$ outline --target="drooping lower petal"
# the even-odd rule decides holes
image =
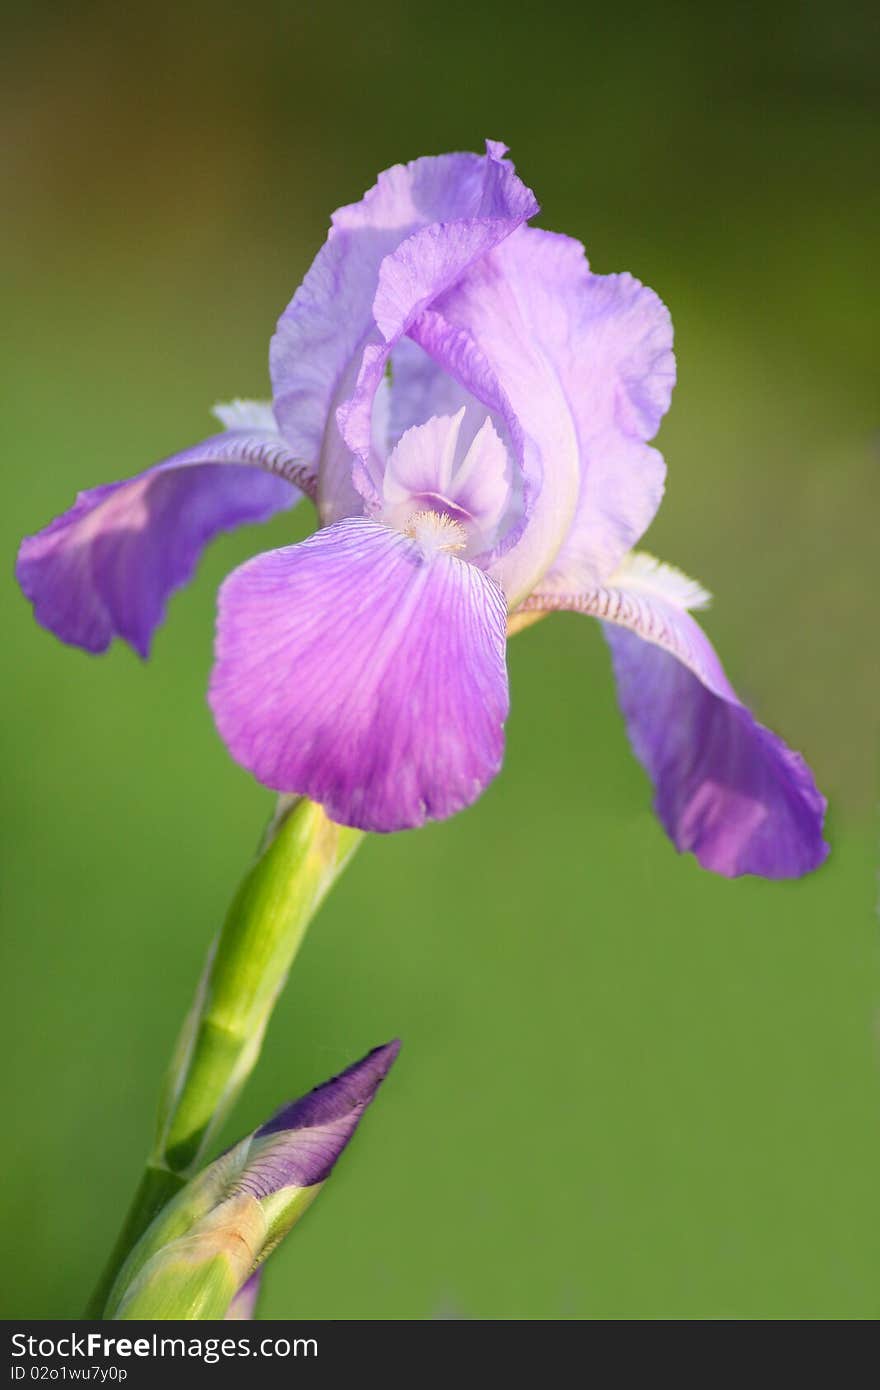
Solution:
[[[323,529],[299,545],[261,555],[234,572],[221,588],[216,655],[209,697],[219,729],[233,756],[269,788],[309,795],[337,822],[375,831],[394,831],[451,815],[473,802],[500,768],[508,700],[505,649],[506,604],[499,588],[481,570],[439,547],[435,548],[364,518],[350,518]]]
[[[646,556],[632,556],[607,586],[577,596],[535,596],[528,608],[573,608],[600,618],[611,650],[620,701],[633,748],[654,783],[656,812],[678,850],[693,852],[703,867],[729,877],[751,874],[773,879],[798,877],[819,866],[829,853],[821,832],[826,805],[803,758],[756,720],[736,696],[708,639],[684,605],[699,606],[700,592],[676,571],[649,563]]]
[[[163,620],[169,595],[189,580],[204,546],[219,533],[247,523],[260,522],[294,505],[301,495],[291,478],[305,483],[301,466],[275,431],[234,428],[196,445],[130,479],[82,491],[72,508],[21,544],[16,571],[20,587],[34,606],[36,620],[64,641],[93,653],[105,651],[115,636],[127,641],[143,658],[148,655],[154,630]]]

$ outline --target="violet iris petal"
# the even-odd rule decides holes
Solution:
[[[684,606],[688,599],[685,577],[642,556],[632,556],[617,581],[582,595],[534,597],[527,607],[570,608],[601,618],[612,656],[620,703],[634,750],[654,783],[656,813],[679,851],[691,851],[703,867],[730,878],[751,873],[772,879],[798,877],[821,865],[829,852],[821,834],[826,805],[804,760],[755,718],[737,697],[707,636]]]
[[[474,800],[500,768],[508,698],[505,660],[506,605],[499,587],[478,568],[444,551],[426,555],[417,540],[364,518],[350,518],[323,529],[299,545],[261,555],[235,571],[221,588],[216,657],[209,697],[219,729],[233,756],[269,788],[306,794],[323,805],[331,819],[364,829],[389,831],[421,825],[426,819],[450,816]]]
[[[268,430],[236,429],[215,436],[172,457],[129,480],[104,485],[80,493],[74,506],[43,530],[21,542],[16,572],[20,587],[33,604],[36,620],[65,642],[95,653],[104,651],[119,636],[146,658],[154,631],[163,620],[169,595],[190,580],[203,547],[218,534],[243,524],[263,521],[295,504],[301,493],[281,474],[301,468],[277,434]]]
[[[500,144],[488,141],[485,157],[467,153],[424,158],[386,170],[360,202],[336,211],[328,238],[282,318],[272,342],[270,357],[276,414],[288,444],[301,457],[320,461],[319,500],[324,522],[363,510],[356,484],[369,489],[370,408],[392,343],[404,333],[407,319],[469,264],[539,210],[533,194],[517,177]],[[353,480],[351,456],[336,427],[336,410],[351,396],[359,374],[368,376],[370,396],[359,476]]]
[[[655,294],[628,275],[596,275],[589,271],[582,246],[569,238],[523,226],[475,265],[412,326],[411,335],[443,369],[462,379],[461,335],[465,333],[497,379],[525,436],[525,463],[528,487],[536,499],[523,534],[492,569],[514,606],[559,567],[576,589],[604,581],[652,521],[662,495],[665,466],[660,454],[645,443],[657,430],[675,382],[670,314]],[[463,384],[479,395],[480,383],[464,380]]]

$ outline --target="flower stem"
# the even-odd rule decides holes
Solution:
[[[192,1006],[181,1030],[161,1098],[154,1145],[141,1183],[112,1254],[87,1310],[87,1317],[100,1317],[119,1267],[154,1217],[197,1169],[258,1058],[267,1025],[312,916],[362,838],[361,833],[332,823],[318,805],[302,797],[283,809],[272,824],[258,858],[240,886],[218,937],[212,945]]]

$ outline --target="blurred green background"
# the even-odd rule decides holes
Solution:
[[[125,476],[207,432],[213,400],[266,393],[268,335],[323,237],[330,209],[358,197],[388,163],[503,137],[543,205],[542,223],[584,239],[596,270],[630,269],[661,293],[676,320],[680,383],[660,439],[670,467],[667,497],[647,544],[717,593],[707,624],[736,682],[763,718],[808,755],[831,802],[832,861],[802,883],[722,882],[675,854],[650,814],[648,784],[627,748],[599,628],[572,615],[543,623],[511,645],[513,707],[505,772],[471,813],[419,833],[369,841],[314,926],[228,1138],[390,1035],[404,1038],[401,1061],[317,1207],[271,1265],[263,1313],[328,1318],[871,1319],[880,1311],[875,802],[877,791],[876,536],[878,512],[876,18],[851,4],[445,5],[133,4],[6,5],[3,97],[3,554],[69,504],[77,488]],[[269,813],[270,798],[227,758],[205,706],[216,585],[232,565],[311,526],[303,514],[215,543],[143,666],[125,649],[91,660],[38,630],[11,581],[4,585],[2,1039],[5,1133],[1,1204],[4,1316],[76,1317],[119,1223],[148,1142],[160,1076],[207,946]]]

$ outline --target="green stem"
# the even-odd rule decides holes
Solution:
[[[142,1234],[168,1202],[184,1186],[184,1180],[166,1169],[158,1169],[148,1164],[145,1170],[107,1264],[105,1271],[84,1315],[90,1319],[100,1318],[117,1272]]]
[[[362,834],[329,821],[320,806],[303,798],[297,800],[276,819],[261,853],[237,891],[222,929],[211,949],[194,1000],[177,1042],[161,1100],[155,1141],[144,1176],[112,1254],[88,1308],[87,1317],[100,1318],[116,1275],[126,1256],[160,1210],[198,1168],[258,1057],[268,1022],[313,914],[361,840]]]

